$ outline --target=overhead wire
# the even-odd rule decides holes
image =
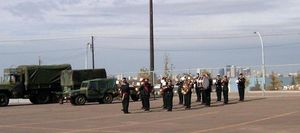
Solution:
[[[159,39],[157,40],[164,39],[171,39],[190,40],[195,40],[220,39],[229,39],[248,38],[254,38],[257,36],[250,34],[235,34],[229,35],[218,35],[208,36],[202,35],[204,36],[198,35],[156,35],[155,39]],[[0,43],[22,42],[42,41],[55,40],[69,40],[76,39],[87,38],[87,35],[77,36],[61,37],[43,38],[23,39],[14,39],[0,40]],[[135,40],[142,39],[149,39],[149,37],[145,35],[141,36],[142,35],[120,35],[116,36],[112,35],[103,35],[105,34],[99,35],[95,34],[93,35],[97,38],[106,39],[131,39]],[[263,37],[286,36],[291,35],[300,35],[300,33],[274,33],[272,34],[262,34]]]
[[[188,49],[160,49],[156,48],[155,51],[160,52],[190,52],[209,51],[222,51],[241,50],[258,49],[261,47],[257,46],[253,46],[249,47],[244,47],[226,48],[212,48]],[[0,52],[0,55],[8,55],[25,54],[30,54],[49,53],[53,53],[73,51],[81,51],[87,48],[83,47],[76,47],[78,48],[74,48],[56,49],[48,50],[30,51],[26,51],[8,52]],[[95,49],[111,50],[134,51],[148,51],[148,49],[144,48],[127,48],[107,47],[95,46]],[[282,47],[300,46],[300,42],[295,42],[297,43],[283,44],[272,45],[268,45],[264,46],[267,48]]]

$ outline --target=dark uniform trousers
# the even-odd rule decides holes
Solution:
[[[196,101],[199,102],[201,102],[201,92],[200,87],[197,87],[195,88],[197,99]]]
[[[210,89],[206,89],[204,90],[205,104],[206,106],[210,106],[211,102],[211,90]]]
[[[179,100],[179,104],[183,104],[183,98],[184,100],[183,96],[184,97],[181,91],[181,88],[179,88],[177,92],[178,94]]]
[[[188,92],[184,95],[184,99],[186,108],[191,108],[191,94],[192,94],[190,90],[189,92]]]
[[[150,94],[142,93],[141,96],[142,103],[143,107],[145,110],[149,110],[150,108]]]
[[[167,103],[166,102],[167,98],[166,93],[165,91],[162,95],[163,101],[163,108],[166,109],[167,107]]]
[[[205,104],[206,103],[205,90],[204,91],[202,87],[201,91],[202,97],[202,104]]]
[[[217,101],[221,101],[222,97],[221,99],[222,95],[222,87],[221,86],[217,86],[216,88],[217,100]]]
[[[228,102],[228,91],[229,91],[228,87],[225,87],[224,85],[223,90],[224,104],[227,104]]]
[[[244,101],[244,97],[245,89],[243,86],[238,86],[239,96],[240,97],[240,101]]]
[[[125,113],[129,112],[128,111],[129,103],[129,95],[125,95],[122,101],[123,111]]]
[[[165,97],[166,101],[166,108],[168,111],[172,111],[173,105],[173,92],[172,91],[169,91],[165,92],[166,97],[165,95],[166,99]]]
[[[202,97],[202,104],[205,104],[206,102],[205,92],[204,88],[201,88],[200,90]]]

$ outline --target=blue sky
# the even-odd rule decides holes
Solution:
[[[127,72],[134,72],[143,67],[149,67],[149,37],[148,0],[23,0],[0,0],[0,14],[1,18],[0,25],[0,72],[3,68],[25,64],[37,64],[39,55],[44,64],[51,64],[70,63],[75,68],[84,68],[86,44],[90,41],[90,36],[95,35],[96,55],[96,67],[105,67],[110,73]],[[294,0],[274,0],[270,1],[264,0],[154,0],[155,46],[155,70],[162,70],[164,54],[168,54],[175,69],[184,69],[202,67],[217,67],[229,64],[248,66],[261,65],[260,44],[257,36],[252,32],[259,31],[263,36],[266,47],[266,64],[299,64],[300,32],[300,1]]]

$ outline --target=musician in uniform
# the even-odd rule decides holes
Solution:
[[[244,101],[245,86],[245,81],[246,81],[243,75],[243,73],[240,73],[239,77],[238,78],[237,83],[239,95],[239,101]]]
[[[178,86],[178,90],[177,91],[179,99],[179,104],[182,105],[183,103],[183,98],[184,100],[183,96],[184,97],[182,93],[182,90],[184,81],[184,77],[180,78],[180,79],[176,85]]]
[[[211,81],[209,80],[211,80],[208,75],[209,74],[203,74],[203,83],[204,95],[205,99],[204,97],[205,101],[205,105],[208,106],[210,106],[211,98],[210,99],[211,89]]]
[[[200,81],[201,77],[200,73],[197,73],[197,76],[195,82],[195,89],[196,95],[197,97],[196,102],[201,102],[201,88]]]
[[[166,106],[167,111],[172,111],[173,105],[173,91],[174,85],[173,87],[172,81],[170,78],[167,83],[167,86],[164,91],[165,94]]]
[[[141,98],[143,105],[145,111],[150,111],[150,94],[153,90],[153,85],[152,87],[150,83],[149,82],[149,78],[148,80],[147,78],[143,80],[143,84],[141,85],[139,89],[141,96]]]
[[[127,78],[123,78],[122,81],[120,89],[121,89],[122,102],[122,106],[123,108],[122,110],[124,113],[125,114],[131,113],[128,111],[129,103],[129,99],[130,91],[129,84],[126,79]]]
[[[222,93],[222,80],[220,75],[218,73],[216,80],[216,84],[215,82],[216,87],[217,101],[220,102],[221,101]]]
[[[229,81],[226,75],[225,75],[223,79],[222,80],[222,84],[223,94],[224,100],[224,104],[228,104],[228,94],[229,88],[228,87]]]
[[[167,109],[166,100],[166,93],[164,92],[166,87],[167,87],[167,82],[166,77],[164,77],[161,79],[161,83],[160,87],[161,85],[160,92],[162,96],[163,102],[163,109]]]
[[[145,79],[140,79],[140,86],[138,90],[138,94],[140,97],[142,104],[142,108],[141,109],[145,110],[145,100],[143,100],[144,96],[143,98],[141,92],[142,94],[142,88],[140,88],[144,85]]]
[[[203,76],[204,78],[203,74],[200,78],[199,83],[200,87],[200,91],[202,96],[201,95],[202,100],[201,104],[205,105],[206,101],[205,103],[206,97],[205,98],[205,93],[204,89],[205,91],[203,84],[203,78],[204,80]]]
[[[191,93],[192,95],[191,89],[193,86],[193,82],[191,81],[191,77],[189,77],[184,81],[183,85],[182,92],[184,95],[184,103],[186,104],[183,104],[187,107],[184,109],[190,109],[191,107]]]

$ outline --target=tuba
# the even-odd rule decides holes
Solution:
[[[187,94],[190,90],[190,86],[191,84],[190,80],[186,80],[188,81],[184,81],[183,86],[181,90],[182,94],[185,94],[183,95]]]

